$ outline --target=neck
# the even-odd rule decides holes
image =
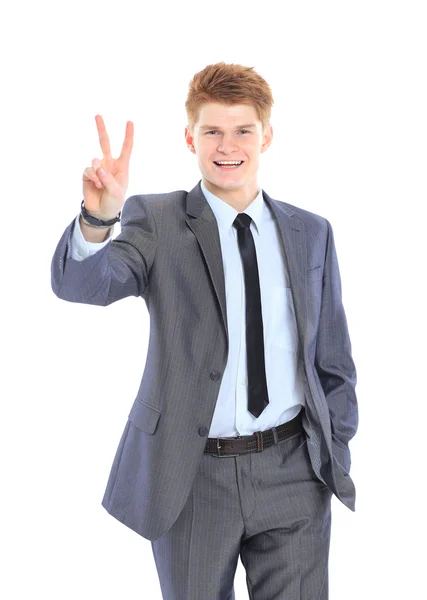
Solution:
[[[232,207],[239,212],[243,212],[253,201],[257,196],[259,192],[257,184],[255,181],[255,186],[251,186],[251,190],[240,189],[232,190],[228,190],[215,185],[203,178],[203,185],[213,194]]]

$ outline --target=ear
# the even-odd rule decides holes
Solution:
[[[188,125],[185,128],[185,137],[186,143],[190,151],[196,154],[194,143],[194,137]]]
[[[262,144],[260,152],[262,153],[266,151],[270,146],[272,142],[273,138],[273,129],[272,125],[268,125],[267,129],[266,130],[263,135],[263,144]]]

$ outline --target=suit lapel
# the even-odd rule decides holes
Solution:
[[[291,286],[297,324],[301,337],[302,344],[304,343],[306,324],[306,294],[305,281],[307,260],[306,237],[304,223],[295,216],[295,212],[288,206],[269,197],[263,189],[263,196],[278,224],[282,244]],[[196,237],[208,268],[220,307],[224,327],[228,337],[228,333],[226,313],[226,303],[225,282],[219,233],[215,216],[201,189],[200,182],[187,194],[186,207],[186,223]]]
[[[303,222],[297,218],[294,211],[286,205],[269,197],[267,193],[263,190],[263,195],[266,202],[270,207],[279,227],[280,237],[284,252],[287,270],[289,275],[298,329],[300,333],[301,344],[303,348],[306,332],[306,283],[307,261],[307,251],[305,227]]]

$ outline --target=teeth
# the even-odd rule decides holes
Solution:
[[[214,161],[218,164],[230,165],[239,164],[244,161]]]

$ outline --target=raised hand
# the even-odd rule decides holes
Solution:
[[[87,167],[83,173],[83,185],[84,205],[88,213],[103,220],[110,220],[118,215],[124,205],[129,176],[129,165],[133,144],[134,127],[131,121],[127,121],[125,138],[120,156],[116,159],[112,159],[109,139],[103,119],[99,114],[95,116],[103,158],[101,159],[96,158],[92,160],[92,167]],[[104,175],[100,169],[105,169]]]

